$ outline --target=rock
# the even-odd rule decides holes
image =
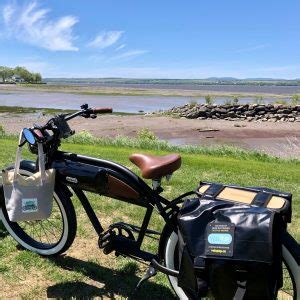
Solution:
[[[230,117],[235,117],[236,113],[232,111],[231,111],[227,113],[227,116]]]
[[[239,104],[229,105],[212,105],[198,104],[194,105],[188,104],[178,107],[174,107],[167,111],[167,112],[180,117],[183,118],[197,119],[201,120],[208,119],[217,119],[234,120],[261,121],[266,122],[264,121],[274,122],[278,121],[285,122],[299,122],[300,114],[300,105],[293,106],[287,105],[265,104],[267,105],[255,104],[247,104],[243,105]],[[155,112],[158,113],[165,114],[166,112],[165,111]]]
[[[222,114],[226,114],[227,112],[227,110],[223,108],[217,108],[215,109],[216,113]]]
[[[260,115],[264,115],[265,113],[265,111],[258,111],[257,114]]]
[[[245,114],[247,116],[254,116],[255,115],[255,111],[253,110],[249,111],[246,111]]]
[[[285,114],[289,114],[293,111],[290,109],[288,109],[284,108],[286,109],[281,109],[277,111],[278,113]]]
[[[265,111],[266,109],[267,108],[263,105],[258,105],[260,106],[255,107],[255,111],[260,112],[261,111]]]

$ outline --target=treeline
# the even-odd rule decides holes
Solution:
[[[19,82],[34,83],[38,83],[42,81],[42,77],[40,73],[29,72],[25,67],[22,67],[18,66],[14,68],[4,67],[6,66],[0,66],[0,79],[1,77],[3,83],[6,82]],[[20,77],[19,78],[19,80],[14,80],[14,76]]]

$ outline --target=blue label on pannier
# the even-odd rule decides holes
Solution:
[[[231,257],[233,256],[233,252],[234,236],[235,226],[233,223],[221,222],[212,222],[207,225],[206,232],[206,249],[205,254],[211,256],[220,256]]]
[[[225,234],[221,233],[213,233],[208,235],[208,241],[211,245],[212,244],[229,245],[232,241],[232,236],[230,234],[226,233]]]

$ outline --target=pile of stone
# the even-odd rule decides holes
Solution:
[[[197,105],[187,104],[180,107],[175,107],[167,111],[167,114],[171,114],[186,118],[203,120],[204,119],[221,119],[233,121],[244,120],[251,122],[251,121],[264,122],[300,122],[300,105],[293,106],[278,104],[268,104],[264,105],[258,104],[247,104],[241,105],[237,104],[227,105],[220,105],[212,104],[214,105],[196,104]]]

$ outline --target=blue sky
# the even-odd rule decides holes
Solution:
[[[25,1],[17,0],[7,1],[0,1],[0,65],[24,65],[32,71],[40,71],[44,77],[120,77],[143,78],[205,78],[213,76],[231,76],[241,78],[251,77],[300,78],[300,1],[254,0],[203,1],[199,0],[182,1],[156,0],[147,1],[143,0],[71,0]]]

